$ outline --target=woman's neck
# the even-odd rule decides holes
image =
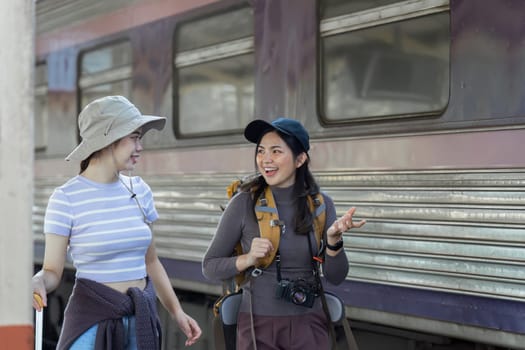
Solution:
[[[104,164],[99,161],[92,159],[89,165],[81,174],[83,176],[92,181],[100,183],[111,183],[117,181],[118,172]]]

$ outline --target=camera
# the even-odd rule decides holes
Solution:
[[[279,281],[277,285],[275,290],[275,294],[276,298],[281,299],[292,302],[294,304],[311,308],[314,304],[315,298],[317,295],[317,288],[313,284],[301,279],[296,280],[292,281],[284,279]]]

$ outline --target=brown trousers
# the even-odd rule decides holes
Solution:
[[[261,316],[253,315],[254,321],[254,328],[257,345],[257,350],[324,350],[330,348],[330,341],[325,314],[311,313],[310,314],[291,316]],[[251,329],[250,314],[245,312],[240,312],[238,316],[237,335],[237,350],[254,350]]]

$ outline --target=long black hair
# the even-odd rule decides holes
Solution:
[[[319,193],[319,187],[309,168],[310,157],[301,144],[295,137],[281,132],[278,130],[270,130],[267,132],[274,131],[278,134],[292,151],[295,160],[303,151],[306,155],[306,160],[300,167],[296,169],[295,180],[293,191],[294,196],[297,198],[296,204],[295,227],[295,232],[301,234],[307,234],[312,231],[313,218],[308,205],[307,195],[313,196]],[[260,173],[259,175],[241,185],[241,191],[250,191],[253,193],[254,207],[256,203],[256,199],[260,197],[268,185],[263,177]],[[255,151],[255,157],[256,160],[260,140],[258,141]],[[255,160],[255,167],[257,170],[257,165]]]

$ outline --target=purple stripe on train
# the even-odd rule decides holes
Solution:
[[[326,289],[334,292],[348,304],[355,307],[371,309],[384,312],[408,315],[455,323],[525,334],[525,302],[451,293],[370,283],[347,281],[338,286],[326,285]],[[171,277],[198,282],[210,283],[202,276],[201,263],[161,258],[162,262]]]

